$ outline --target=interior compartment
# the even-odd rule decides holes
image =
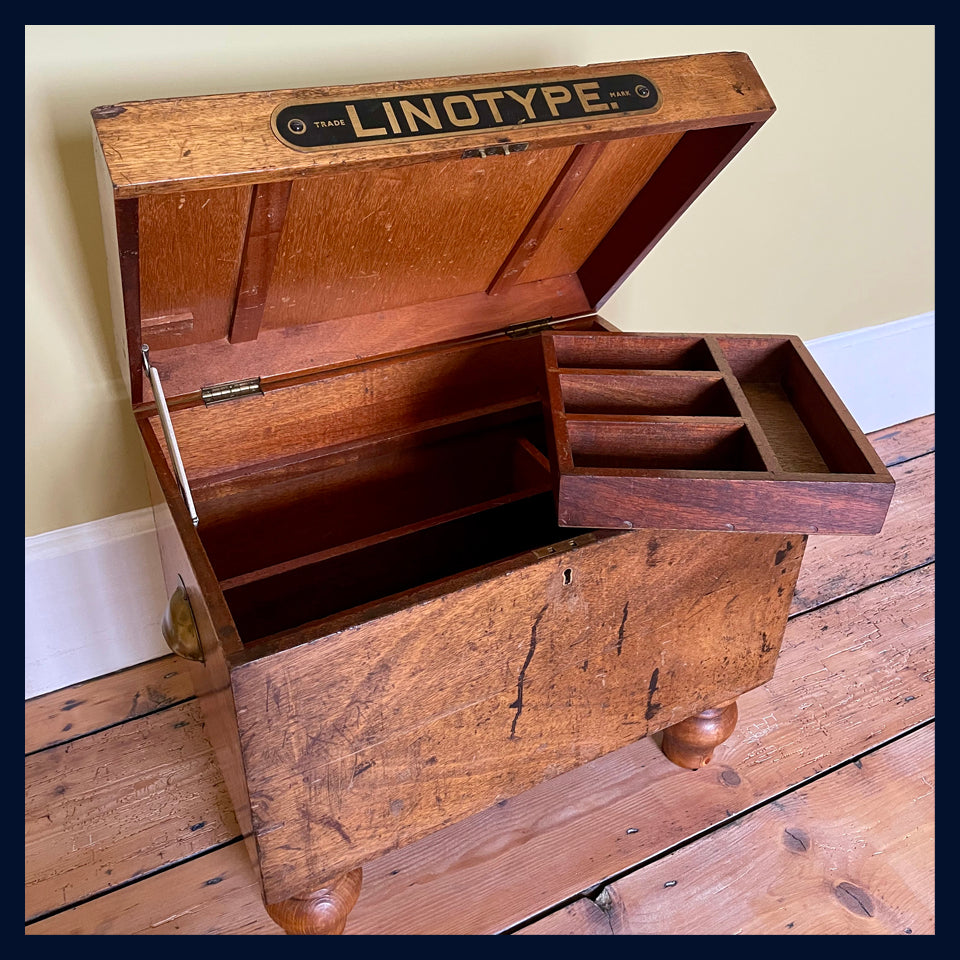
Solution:
[[[556,509],[551,493],[545,492],[436,524],[394,538],[376,542],[331,559],[326,559],[267,578],[224,591],[242,640],[249,642],[438,580],[578,535],[583,531],[557,527]]]
[[[449,437],[398,446],[373,444],[345,462],[335,457],[319,457],[290,472],[281,468],[266,471],[242,484],[229,484],[215,497],[210,490],[200,508],[200,535],[219,580],[226,589],[320,559],[341,555],[374,538],[389,538],[464,512],[475,512],[517,497],[529,496],[551,489],[549,467],[533,441],[543,445],[542,417],[532,418],[485,428],[469,430]]]
[[[458,423],[453,434],[425,431],[396,443],[372,442],[354,449],[348,458],[335,453],[204,488],[198,530],[244,642],[250,642],[448,576],[576,535],[557,524],[541,409],[537,404],[513,421],[492,424],[484,417]]]
[[[466,343],[424,354],[358,365],[246,400],[174,411],[173,416],[191,477],[200,521],[197,530],[244,642],[252,642],[464,570],[571,537],[557,523],[541,402],[542,364],[538,338]]]
[[[561,368],[593,368],[647,370],[669,370],[716,371],[717,367],[705,339],[696,337],[601,333],[595,336],[589,334],[555,335],[550,338],[556,354],[556,365]]]
[[[134,400],[143,400],[139,346],[148,341],[171,400],[172,416],[200,519],[197,531],[242,637],[246,643],[577,535],[558,523],[547,449],[580,467],[659,471],[765,471],[750,431],[772,461],[711,336],[612,333],[590,315],[750,135],[758,117],[734,125],[725,113],[723,125],[654,132],[485,156],[339,169],[320,175],[193,190],[189,197],[148,191],[119,225],[125,290],[136,293],[139,328],[127,330]],[[731,366],[747,370],[744,392],[786,469],[854,469],[854,459],[808,392],[804,372],[775,350],[768,357],[745,342],[726,350]],[[249,378],[261,379],[263,394],[208,408],[197,400],[201,386]],[[576,316],[547,336],[516,340],[518,326]],[[541,403],[549,395],[560,443],[547,442]],[[156,416],[149,422],[164,451]]]
[[[560,373],[561,393],[565,414],[692,416],[738,416],[738,409],[721,377],[708,377],[637,374],[578,374]]]
[[[637,469],[716,471],[763,471],[765,465],[742,421],[733,421],[729,424],[696,422],[614,422],[568,421],[568,433],[575,467],[611,468],[624,470]]]
[[[822,385],[800,355],[791,338],[717,337],[718,342],[740,384],[751,409],[773,450],[782,472],[873,474],[873,469],[827,396]]]

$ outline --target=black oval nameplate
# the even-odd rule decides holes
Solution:
[[[627,112],[650,112],[660,107],[660,94],[653,83],[641,75],[623,75],[586,79],[560,80],[475,89],[420,92],[379,98],[287,104],[279,106],[271,118],[273,132],[286,146],[308,151],[333,146],[445,136],[567,121],[604,118]]]

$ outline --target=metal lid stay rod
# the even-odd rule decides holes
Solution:
[[[193,524],[197,527],[199,520],[188,481],[161,384],[158,370],[149,363],[149,345],[143,344],[142,349],[143,365],[148,376],[157,405],[157,410],[168,450],[172,459],[175,476]]]

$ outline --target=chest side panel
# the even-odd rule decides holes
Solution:
[[[203,552],[172,475],[160,455],[158,442],[149,427],[140,421],[145,463],[167,596],[171,596],[181,582],[186,590],[204,658],[203,662],[185,660],[204,717],[204,732],[213,747],[255,870],[258,863],[256,846],[252,834],[248,794],[235,719],[236,710],[230,683],[226,653],[239,647],[239,639],[210,566]]]
[[[231,674],[266,899],[270,903],[457,821],[492,804],[706,708],[734,698],[771,678],[805,542],[803,537],[638,531],[545,559],[324,638],[238,666]]]

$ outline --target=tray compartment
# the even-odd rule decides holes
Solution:
[[[565,414],[684,416],[738,416],[738,409],[720,375],[711,377],[634,374],[579,374],[561,373],[559,378]]]
[[[859,474],[874,475],[875,471],[866,454],[826,393],[824,380],[816,375],[800,353],[801,348],[794,338],[761,337],[718,337],[717,341],[734,375],[738,380],[752,412],[775,453],[781,470],[786,473]]]
[[[556,335],[552,337],[558,368],[604,369],[717,371],[716,362],[704,338],[700,337],[601,333],[573,336]]]
[[[654,528],[799,533],[876,533],[881,527],[895,486],[891,477],[802,344],[796,337],[731,335],[684,336],[556,331],[542,335],[558,516],[562,525],[598,528]]]
[[[732,421],[728,424],[696,422],[610,422],[572,421],[567,424],[574,467],[634,470],[756,471],[764,469],[762,459],[742,421]]]

